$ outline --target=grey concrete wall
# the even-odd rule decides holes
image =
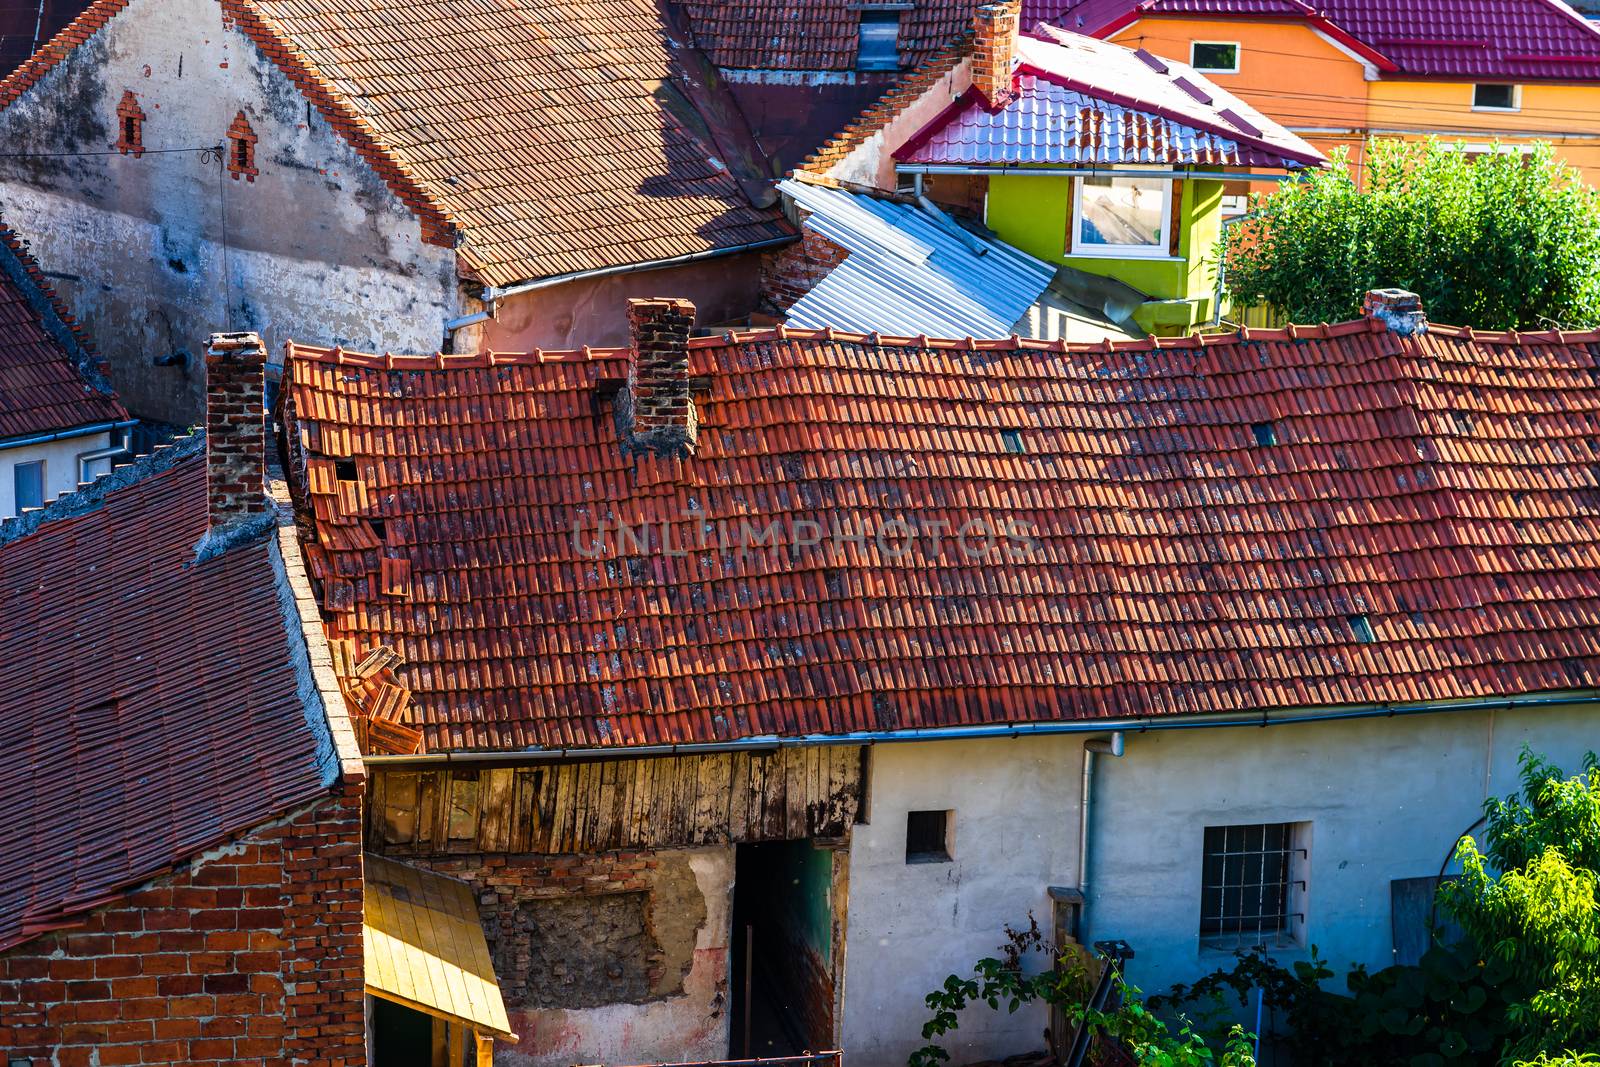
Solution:
[[[1049,885],[1076,885],[1081,738],[1043,738],[884,744],[871,751],[869,824],[855,826],[851,847],[842,1042],[850,1067],[902,1067],[911,1051],[923,1044],[919,1031],[930,1015],[923,998],[953,972],[968,977],[979,958],[996,955],[1006,925],[1026,929],[1031,911],[1048,937],[1051,912]],[[956,1065],[1044,1047],[1045,1012],[1028,1007],[1013,1015],[984,1008],[968,1010],[946,1044]],[[951,863],[906,863],[907,811],[953,809]]]
[[[1198,932],[1204,826],[1299,821],[1311,824],[1305,901],[1306,938],[1339,973],[1355,962],[1376,969],[1391,964],[1390,881],[1436,874],[1456,839],[1481,813],[1483,799],[1517,789],[1517,755],[1525,742],[1574,773],[1586,748],[1600,748],[1600,708],[1451,713],[1300,725],[1127,734],[1125,757],[1098,759],[1090,861],[1089,937],[1127,939],[1137,953],[1128,974],[1148,995],[1232,963],[1231,953],[1202,947]],[[1277,952],[1280,961],[1305,957],[1304,949]]]
[[[217,0],[136,0],[0,115],[0,214],[23,235],[71,308],[93,333],[124,403],[136,414],[171,422],[192,422],[203,408],[203,337],[222,327],[259,331],[277,360],[286,339],[378,350],[433,351],[441,344],[443,322],[459,310],[454,251],[422,244],[419,224],[379,178],[245,35],[224,23]],[[191,149],[221,142],[241,108],[258,136],[255,181],[235,180]],[[118,103],[132,89],[145,114],[142,158],[116,153]],[[187,366],[155,367],[154,358],[188,352]]]

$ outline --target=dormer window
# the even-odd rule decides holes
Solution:
[[[857,69],[863,71],[897,71],[900,67],[898,47],[901,11],[896,7],[864,8],[860,13]]]
[[[228,154],[227,163],[228,171],[236,181],[242,176],[252,183],[259,172],[255,163],[255,148],[258,138],[241,109],[227,132],[228,144]]]
[[[142,124],[146,117],[135,96],[130,90],[125,92],[117,108],[118,124],[118,139],[115,146],[122,154],[132,154],[136,157],[142,156],[144,149],[142,142]]]

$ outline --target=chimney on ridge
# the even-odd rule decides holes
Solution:
[[[259,335],[251,332],[211,334],[206,351],[207,391],[207,430],[206,449],[210,531],[225,525],[267,513],[265,489],[264,379],[267,353]]]
[[[1401,336],[1409,336],[1427,331],[1428,325],[1420,298],[1417,294],[1401,289],[1390,288],[1370,290],[1365,294],[1362,312],[1364,317],[1375,319],[1385,325],[1389,331]]]
[[[971,65],[973,86],[980,91],[991,108],[998,108],[1008,100],[1012,93],[1012,68],[1020,27],[1020,0],[999,0],[977,7],[975,16],[974,41]]]
[[[697,443],[698,419],[691,393],[687,344],[696,313],[695,305],[687,300],[665,298],[629,299],[628,316],[631,338],[627,382],[619,410],[628,440],[633,447],[665,456],[693,454]]]

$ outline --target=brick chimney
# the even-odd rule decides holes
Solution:
[[[1384,324],[1390,331],[1400,336],[1409,336],[1427,331],[1428,325],[1420,298],[1417,294],[1401,289],[1390,288],[1371,290],[1365,294],[1362,312],[1364,317],[1373,318]]]
[[[990,106],[998,108],[1012,96],[1012,62],[1015,54],[1020,24],[1020,0],[1000,0],[976,8],[974,29],[974,43],[971,65],[973,86],[981,92]]]
[[[694,303],[677,298],[629,299],[628,316],[631,338],[627,384],[619,411],[628,440],[633,447],[665,456],[692,454],[697,444],[698,418],[691,395],[687,344],[696,313]]]
[[[207,389],[207,470],[210,530],[267,513],[265,490],[264,376],[267,352],[258,334],[245,332],[211,334],[206,351]]]

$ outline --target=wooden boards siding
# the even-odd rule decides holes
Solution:
[[[582,853],[631,848],[665,848],[748,841],[843,837],[855,820],[860,803],[864,749],[851,746],[812,746],[765,752],[736,752],[642,759],[618,759],[508,767],[382,768],[372,773],[367,836],[370,847],[393,855],[490,852]]]

